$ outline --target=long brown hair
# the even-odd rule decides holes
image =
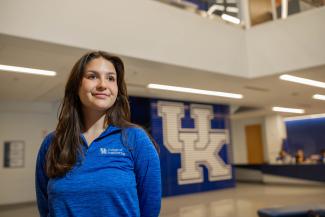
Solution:
[[[45,167],[48,177],[53,178],[61,176],[72,169],[77,160],[78,154],[82,154],[82,147],[81,149],[82,140],[80,136],[83,128],[82,109],[82,104],[78,95],[84,72],[86,66],[91,60],[102,57],[114,65],[117,75],[118,94],[115,102],[113,106],[106,111],[105,124],[109,123],[122,128],[131,127],[136,127],[136,125],[130,122],[130,108],[128,100],[126,84],[124,78],[124,65],[122,61],[119,57],[111,55],[102,51],[93,51],[85,54],[76,62],[71,71],[65,88],[65,92],[58,119],[58,124],[55,131],[52,143],[49,147],[46,158],[46,167]],[[157,150],[158,150],[157,144],[152,140]]]

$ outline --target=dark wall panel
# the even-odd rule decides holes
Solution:
[[[292,155],[295,153],[297,149],[303,149],[306,155],[317,154],[319,153],[321,149],[325,149],[325,118],[319,118],[315,119],[298,120],[290,121],[286,121],[287,135],[287,139],[289,151]]]

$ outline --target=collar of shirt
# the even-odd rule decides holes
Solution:
[[[122,128],[111,124],[109,125],[108,125],[106,129],[96,138],[93,142],[102,138],[110,135],[115,133],[119,133],[122,129]],[[86,147],[87,149],[88,147],[87,142],[84,136],[83,135],[82,133],[81,135],[82,143],[83,143],[82,145]]]
[[[97,139],[99,139],[103,137],[108,136],[108,135],[116,133],[122,130],[122,128],[114,125],[110,124],[100,135]]]

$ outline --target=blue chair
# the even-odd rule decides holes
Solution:
[[[258,210],[258,216],[261,217],[325,217],[325,205],[306,205],[304,206],[292,206],[273,208],[266,208]]]

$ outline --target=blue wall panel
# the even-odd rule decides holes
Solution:
[[[210,108],[212,116],[207,118],[208,131],[211,127],[212,132],[209,133],[215,134],[214,130],[221,130],[221,136],[223,132],[227,132],[226,139],[220,146],[218,150],[217,148],[217,144],[212,144],[213,150],[217,150],[214,158],[216,159],[220,157],[221,164],[228,165],[229,173],[227,177],[219,177],[218,180],[209,181],[209,173],[211,173],[203,162],[198,162],[199,167],[202,168],[202,180],[195,183],[180,184],[178,180],[178,171],[182,166],[182,153],[171,153],[168,149],[164,141],[163,130],[163,123],[162,118],[158,113],[158,102],[167,102],[162,100],[137,97],[130,97],[131,117],[131,121],[146,128],[151,134],[159,145],[160,147],[160,155],[162,179],[163,196],[167,196],[191,193],[219,189],[235,186],[233,167],[230,165],[229,154],[229,128],[229,106],[223,105],[215,105],[197,104],[186,102],[166,101],[172,103],[180,103],[183,107],[184,118],[179,119],[180,130],[193,130],[196,126],[196,120],[191,117],[191,106],[196,105],[196,107]],[[194,135],[198,132],[192,131],[188,134]]]
[[[218,153],[215,153],[215,156],[219,155],[223,162],[229,166],[229,176],[221,178],[216,181],[209,181],[209,171],[206,165],[198,163],[199,167],[203,169],[203,180],[195,183],[181,184],[178,181],[178,170],[182,167],[181,158],[182,153],[171,153],[168,149],[164,140],[163,129],[163,121],[161,115],[158,114],[158,102],[167,102],[152,99],[150,104],[151,108],[151,132],[154,138],[155,138],[161,149],[160,157],[161,161],[162,176],[163,192],[163,196],[168,196],[205,191],[225,188],[235,186],[233,166],[229,165],[229,139],[223,144]],[[229,121],[228,117],[229,113],[229,106],[221,105],[207,105],[213,107],[213,117],[209,121],[209,128],[213,129],[226,130],[229,134]],[[181,130],[193,129],[195,126],[195,120],[191,118],[191,110],[190,108],[193,103],[185,102],[177,102],[173,101],[172,103],[180,103],[184,105],[184,118],[180,119]],[[170,123],[166,126],[170,128]],[[207,106],[202,104],[201,104],[203,106]],[[216,148],[217,144],[215,144]]]
[[[318,154],[321,149],[325,149],[325,118],[317,118],[315,119],[297,120],[287,121],[285,122],[287,130],[287,138],[289,153],[293,155],[297,149],[303,149],[307,157],[308,155],[314,154]]]

